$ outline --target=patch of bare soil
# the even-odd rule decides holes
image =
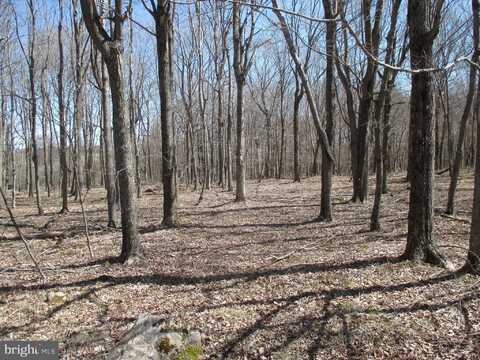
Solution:
[[[32,199],[20,198],[15,213],[26,235],[47,231],[64,233],[64,239],[34,239],[30,242],[48,277],[47,284],[40,283],[20,240],[0,240],[0,338],[25,339],[55,339],[60,341],[62,354],[71,358],[102,358],[141,313],[154,313],[174,320],[178,327],[199,329],[205,336],[205,358],[257,359],[478,359],[480,352],[480,302],[479,279],[472,276],[459,276],[439,268],[397,260],[406,244],[408,201],[407,185],[400,176],[391,178],[389,194],[384,197],[381,233],[368,232],[372,197],[366,204],[347,204],[351,191],[350,179],[337,177],[334,183],[334,221],[330,223],[312,222],[319,214],[320,182],[318,178],[305,179],[299,184],[286,180],[248,183],[248,202],[240,204],[232,203],[233,194],[218,189],[207,191],[201,204],[195,207],[199,194],[183,189],[179,196],[179,226],[175,229],[157,229],[161,219],[162,197],[157,187],[139,200],[139,218],[146,255],[145,261],[131,266],[116,265],[107,259],[119,253],[121,232],[106,229],[105,194],[101,189],[91,191],[87,197],[88,216],[95,258],[90,260],[82,225],[82,216],[78,204],[72,204],[70,214],[57,217],[59,198],[51,199],[45,204],[46,215],[36,217]],[[442,250],[458,268],[463,264],[468,242],[473,183],[471,175],[465,175],[459,187],[457,220],[435,214],[435,237]],[[437,178],[437,208],[444,207],[448,176]],[[4,237],[16,235],[3,211],[1,220]]]

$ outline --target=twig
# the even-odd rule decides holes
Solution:
[[[282,256],[278,257],[274,256],[270,258],[265,259],[268,260],[272,260],[274,261],[267,265],[264,265],[264,267],[269,266],[286,259],[298,252],[303,251],[308,251],[317,249],[319,246],[320,245],[317,245],[313,246],[307,246],[296,249]]]
[[[11,220],[19,236],[24,244],[29,256],[34,264],[37,270],[45,283],[47,279],[45,275],[40,267],[38,262],[32,252],[28,243],[24,237],[19,226],[18,225],[12,212],[12,211],[9,206],[2,186],[0,184],[0,192]]]
[[[462,218],[455,217],[444,213],[439,214],[443,217],[457,221],[462,222],[467,224],[471,224],[470,220]]]

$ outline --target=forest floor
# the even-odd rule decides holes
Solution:
[[[32,265],[20,240],[0,240],[0,339],[59,340],[62,354],[77,358],[99,358],[114,345],[142,313],[157,314],[174,321],[178,328],[198,328],[204,336],[205,358],[257,359],[478,359],[480,352],[480,280],[472,275],[462,276],[437,267],[397,260],[406,246],[408,190],[402,176],[391,178],[389,194],[384,197],[381,219],[383,230],[377,233],[368,232],[372,197],[364,204],[346,203],[351,193],[351,185],[347,177],[336,177],[334,183],[334,220],[330,223],[311,222],[319,214],[320,180],[312,177],[296,184],[287,179],[247,183],[247,203],[232,203],[233,194],[216,189],[206,192],[203,201],[197,206],[198,194],[184,189],[179,194],[178,228],[157,229],[161,219],[162,197],[157,186],[155,193],[144,193],[139,201],[139,219],[146,256],[144,263],[127,266],[112,263],[108,258],[119,253],[122,232],[106,229],[105,192],[101,189],[90,190],[86,202],[94,259],[89,258],[79,204],[72,202],[70,214],[57,216],[59,198],[44,199],[45,216],[37,216],[33,200],[20,195],[14,212],[25,234],[39,234],[46,223],[49,232],[63,232],[68,235],[60,245],[56,239],[33,239],[30,243],[49,280],[43,284]],[[445,204],[448,175],[438,177],[434,233],[441,250],[458,269],[464,262],[469,234],[473,185],[472,174],[464,174],[457,193],[458,212],[455,219],[442,216],[440,210]],[[4,237],[16,235],[4,210],[0,218]]]

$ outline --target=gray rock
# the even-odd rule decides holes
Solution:
[[[194,360],[202,358],[201,332],[197,331],[190,331],[179,329],[173,330],[171,326],[167,326],[166,322],[159,317],[146,314],[140,315],[133,327],[129,330],[112,351],[108,354],[107,359],[112,360],[132,360],[136,359],[155,360],[172,360],[183,359]]]

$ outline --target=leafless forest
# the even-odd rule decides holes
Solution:
[[[480,0],[0,0],[0,340],[57,340],[61,359],[476,359],[480,354]]]

